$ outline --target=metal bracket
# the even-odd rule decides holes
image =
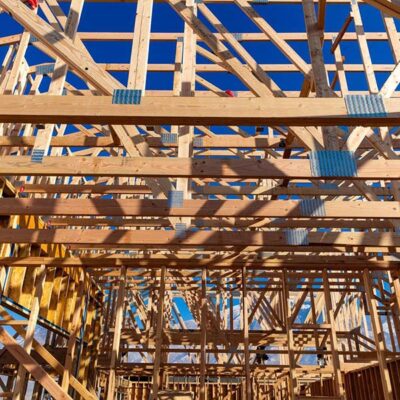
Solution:
[[[43,149],[33,149],[31,156],[31,161],[37,163],[42,163],[45,154],[45,150]]]
[[[46,64],[44,65],[40,65],[36,67],[36,74],[41,75],[48,75],[53,73],[54,71],[54,64]]]
[[[354,153],[350,151],[322,150],[324,151],[311,151],[309,156],[312,175],[315,177],[357,177],[357,166]]]
[[[287,245],[298,246],[307,246],[309,243],[308,234],[308,230],[304,229],[287,229],[283,232],[285,232],[286,243]]]
[[[122,89],[117,89],[113,91],[112,103],[115,104],[140,104],[141,102],[142,95],[142,91],[140,90]]]
[[[177,223],[175,226],[175,238],[178,239],[183,239],[186,237],[187,229],[187,225],[184,223]]]
[[[243,33],[233,33],[232,36],[238,41],[244,40],[243,39]]]
[[[347,109],[348,115],[351,117],[386,117],[387,113],[383,98],[380,94],[373,94],[371,95],[345,95],[344,98]]]
[[[324,201],[320,199],[305,199],[300,201],[300,207],[302,216],[324,217],[326,214],[325,208]]]
[[[160,136],[162,144],[165,145],[177,144],[178,142],[178,135],[174,133],[162,133]]]
[[[183,206],[184,199],[184,195],[183,191],[173,190],[175,191],[169,191],[168,194],[168,207],[171,208],[182,208]]]

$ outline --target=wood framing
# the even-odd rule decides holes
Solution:
[[[400,57],[399,4],[384,0],[43,0],[0,0],[0,323],[0,397],[12,399],[167,400],[400,400]]]

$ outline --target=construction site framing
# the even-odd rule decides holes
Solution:
[[[0,397],[14,400],[27,399],[154,400],[158,399],[235,400],[400,400],[400,96],[397,90],[400,78],[399,4],[385,0],[199,0],[131,1],[131,32],[87,32],[77,29],[95,7],[112,8],[127,0],[0,0]],[[130,62],[116,63],[109,52],[107,62],[96,62],[92,44],[130,45]],[[269,22],[268,7],[280,7],[282,18],[300,18],[303,31],[283,32]],[[152,29],[152,16],[173,12],[183,30],[163,33]],[[173,62],[152,62],[152,45],[159,45],[160,58],[172,49]],[[375,63],[374,45],[385,46],[392,61]],[[381,31],[370,30],[364,22],[365,15],[380,18]],[[228,16],[240,12],[247,21],[243,27]],[[165,74],[165,81],[148,79],[153,74]],[[271,58],[263,64],[262,45]],[[13,28],[2,30],[1,21],[7,21]],[[251,23],[251,32],[241,31]]]

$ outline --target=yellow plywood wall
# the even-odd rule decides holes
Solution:
[[[78,268],[68,268],[52,267],[50,266],[46,268],[46,274],[43,292],[40,302],[40,316],[55,325],[69,331],[71,326],[73,312],[77,305],[77,288],[83,271]],[[30,267],[12,267],[7,270],[7,276],[4,291],[4,295],[16,303],[30,310],[35,284],[36,268]],[[68,251],[65,246],[57,244],[44,244],[39,246],[18,245],[17,247],[10,245],[2,245],[0,248],[1,252],[1,256],[38,256],[65,257]],[[47,229],[41,218],[30,216],[22,216],[20,217],[11,217],[8,223],[9,226],[31,229]],[[84,304],[88,303],[86,295],[90,296],[89,305],[93,302],[96,295],[96,288],[94,284],[90,282],[88,275],[84,273],[85,279],[85,293]],[[89,307],[87,314],[88,324],[91,324],[94,317],[93,307]]]

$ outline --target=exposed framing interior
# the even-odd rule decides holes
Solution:
[[[298,400],[303,399],[400,400],[400,291],[399,270],[400,226],[399,85],[400,77],[399,6],[386,0],[257,0],[168,0],[161,2],[138,0],[131,4],[131,32],[86,31],[78,29],[96,7],[116,7],[120,0],[43,0],[37,4],[15,0],[0,0],[1,19],[16,22],[5,34],[0,28],[0,397],[14,399],[141,399]],[[303,31],[283,32],[269,22],[268,7],[280,7],[281,13],[303,20]],[[152,30],[152,18],[172,12],[183,28],[175,33]],[[381,18],[382,31],[372,31],[362,22],[366,14]],[[247,32],[228,15],[241,12],[253,29]],[[114,62],[119,46],[129,46],[130,62]],[[94,45],[109,45],[105,62],[97,62]],[[391,61],[376,62],[376,45],[385,47]]]

